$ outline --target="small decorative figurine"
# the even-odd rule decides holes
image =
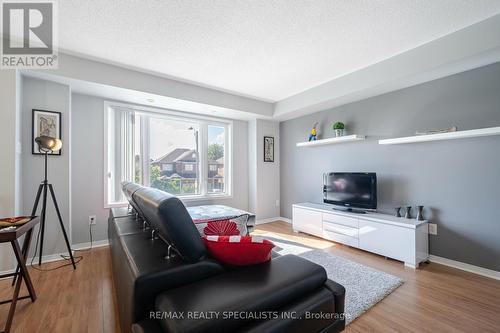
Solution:
[[[401,217],[400,211],[401,209],[401,207],[397,207],[395,208],[396,214],[395,216],[397,217]]]
[[[411,208],[412,208],[411,206],[407,206],[406,209],[405,218],[410,219],[411,219]]]
[[[424,206],[420,206],[422,205],[418,206],[417,207],[418,210],[416,219],[419,221],[423,221],[424,220],[423,215],[423,210]]]
[[[316,122],[313,126],[313,127],[310,133],[308,141],[316,141],[317,139],[317,130],[318,122]]]

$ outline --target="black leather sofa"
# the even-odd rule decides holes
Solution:
[[[122,188],[133,209],[112,208],[108,219],[114,282],[122,331],[138,333],[183,332],[340,332],[345,328],[344,311],[345,288],[327,278],[324,268],[305,259],[292,255],[279,256],[275,254],[270,262],[253,266],[235,268],[226,266],[209,256],[195,226],[181,201],[168,193],[130,183],[124,183]]]

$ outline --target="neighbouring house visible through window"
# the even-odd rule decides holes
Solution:
[[[230,154],[230,140],[231,122],[210,118],[184,117],[181,113],[150,109],[144,109],[130,105],[105,103],[106,137],[105,149],[107,153],[106,166],[107,171],[105,179],[107,193],[105,206],[122,205],[125,200],[122,194],[120,182],[125,181],[133,181],[140,184],[157,188],[183,198],[203,198],[216,195],[230,195]]]

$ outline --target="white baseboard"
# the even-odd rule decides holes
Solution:
[[[69,256],[68,252],[63,252],[65,253],[46,255],[42,256],[42,264],[56,261],[63,260],[62,256],[60,255]],[[13,273],[15,269],[13,268],[8,270],[2,271],[1,270],[0,275],[6,274]],[[29,256],[27,259],[26,266],[31,266],[32,256]],[[33,262],[33,266],[38,264],[38,255],[34,258]],[[12,278],[10,277],[9,277],[7,278]]]
[[[60,255],[68,256],[67,252],[62,253],[47,255],[42,256],[42,263],[47,263],[61,260],[65,260]],[[78,243],[72,245],[73,255],[74,251],[83,250],[90,248],[90,242],[86,242],[84,243]],[[93,242],[92,247],[95,248],[107,246],[109,245],[109,241],[107,240],[95,241]],[[14,267],[13,269],[2,271],[0,271],[0,275],[12,273],[14,272]],[[31,261],[32,257],[30,256],[27,260],[26,266],[31,266]],[[33,265],[38,264],[38,255],[33,261]]]
[[[481,267],[461,262],[441,257],[433,255],[430,255],[429,258],[430,261],[436,263],[455,268],[465,271],[477,274],[483,276],[498,280],[500,280],[500,272]]]
[[[85,243],[81,243],[73,244],[72,246],[73,250],[77,251],[80,250],[85,250],[90,248],[91,243],[89,242],[83,242]],[[96,248],[100,247],[109,246],[109,242],[106,238],[106,240],[94,241],[92,244],[92,248]]]
[[[291,224],[291,219],[290,219],[283,217],[272,217],[274,218],[258,219],[256,221],[256,225],[264,224],[279,221],[283,221]]]
[[[283,221],[287,223],[292,224],[292,220],[288,218],[282,217],[278,218],[282,221]]]

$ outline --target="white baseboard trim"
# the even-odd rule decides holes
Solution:
[[[290,219],[283,217],[272,217],[274,218],[258,219],[256,221],[256,225],[259,225],[274,222],[279,221],[283,221],[291,224],[291,219]]]
[[[282,217],[278,218],[282,221],[283,221],[287,223],[292,224],[292,220],[288,218]]]
[[[85,243],[81,243],[73,244],[72,246],[73,250],[77,251],[82,250],[86,250],[90,248],[91,243],[89,242],[83,242]],[[92,244],[92,248],[95,248],[109,246],[109,240],[105,239],[107,240],[94,241]]]
[[[61,260],[65,260],[61,257],[61,255],[68,256],[70,255],[66,252],[63,252],[65,253],[46,255],[42,256],[42,264]],[[13,273],[15,269],[13,268],[8,270],[2,271],[1,270],[0,275]],[[27,267],[31,266],[32,256],[29,256],[26,261],[26,265]],[[38,255],[34,258],[33,263],[33,265],[38,265]],[[13,278],[11,277],[7,277],[8,279]]]
[[[68,256],[67,252],[62,253],[47,255],[42,256],[42,263],[47,263],[57,261],[64,260],[60,255]],[[90,242],[86,242],[84,243],[78,243],[72,245],[73,255],[75,251],[84,250],[90,248]],[[106,238],[106,240],[96,241],[93,242],[92,247],[95,248],[109,246],[109,242]],[[14,269],[8,269],[10,270],[0,271],[0,275],[12,273],[14,272]],[[30,256],[27,260],[27,267],[31,266],[31,261],[32,257]],[[33,265],[38,265],[38,255],[33,261]],[[10,278],[12,277],[7,277]]]
[[[455,268],[483,276],[498,280],[500,280],[500,272],[485,268],[465,263],[445,258],[433,255],[429,255],[429,260],[432,262]]]

